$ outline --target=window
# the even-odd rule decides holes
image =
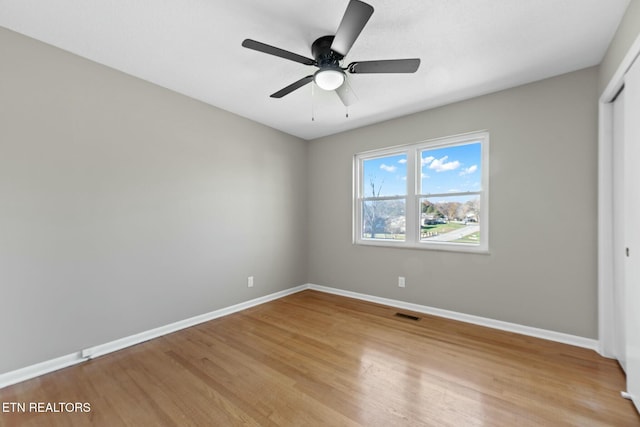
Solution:
[[[354,217],[354,243],[359,244],[475,252],[488,252],[488,152],[489,136],[487,131],[464,135],[433,140],[411,145],[357,154],[354,161],[355,178]]]

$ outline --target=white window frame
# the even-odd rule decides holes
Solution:
[[[477,253],[489,253],[489,131],[479,131],[470,133],[428,140],[412,144],[381,149],[358,153],[354,156],[353,179],[353,243],[357,245],[405,248],[446,251]],[[374,200],[386,200],[405,199],[405,219],[406,229],[404,241],[387,239],[362,238],[362,231],[363,223],[362,206],[365,201],[374,199],[365,195],[365,184],[363,175],[364,161],[377,158],[405,154],[407,158],[407,191],[406,196],[399,196],[379,197]],[[477,142],[481,143],[481,190],[472,192],[433,194],[419,194],[421,183],[421,151],[460,145],[464,145]],[[427,197],[476,195],[480,195],[480,216],[479,223],[482,237],[479,244],[434,241],[420,240],[420,199]]]

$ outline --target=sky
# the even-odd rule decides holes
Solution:
[[[446,194],[459,192],[476,191],[481,190],[481,143],[472,143],[463,145],[421,150],[421,177],[422,194]],[[381,189],[379,196],[406,195],[407,165],[407,154],[401,154],[365,160],[363,174],[366,197],[372,196],[371,182],[375,182],[376,192]]]

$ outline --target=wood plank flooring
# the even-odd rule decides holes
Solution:
[[[287,426],[368,426],[640,426],[640,416],[620,394],[624,387],[624,375],[615,361],[601,358],[593,351],[420,314],[417,321],[394,316],[398,309],[313,291],[305,291],[150,341],[91,361],[0,390],[0,403],[30,402],[89,402],[91,412],[77,413],[0,413],[0,426]]]

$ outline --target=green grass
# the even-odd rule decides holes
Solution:
[[[447,223],[445,224],[438,224],[423,226],[421,228],[421,233],[442,234],[451,232],[461,228],[465,228],[465,225],[460,223]]]
[[[466,225],[462,223],[456,223],[452,222],[450,223],[421,226],[421,236],[423,239],[428,232],[428,237],[452,232],[466,227]],[[405,241],[405,234],[396,234],[376,233],[374,238],[367,234],[363,235],[364,238],[384,240],[398,240]],[[480,241],[480,233],[476,232],[453,241],[457,243],[471,243],[478,244]]]

